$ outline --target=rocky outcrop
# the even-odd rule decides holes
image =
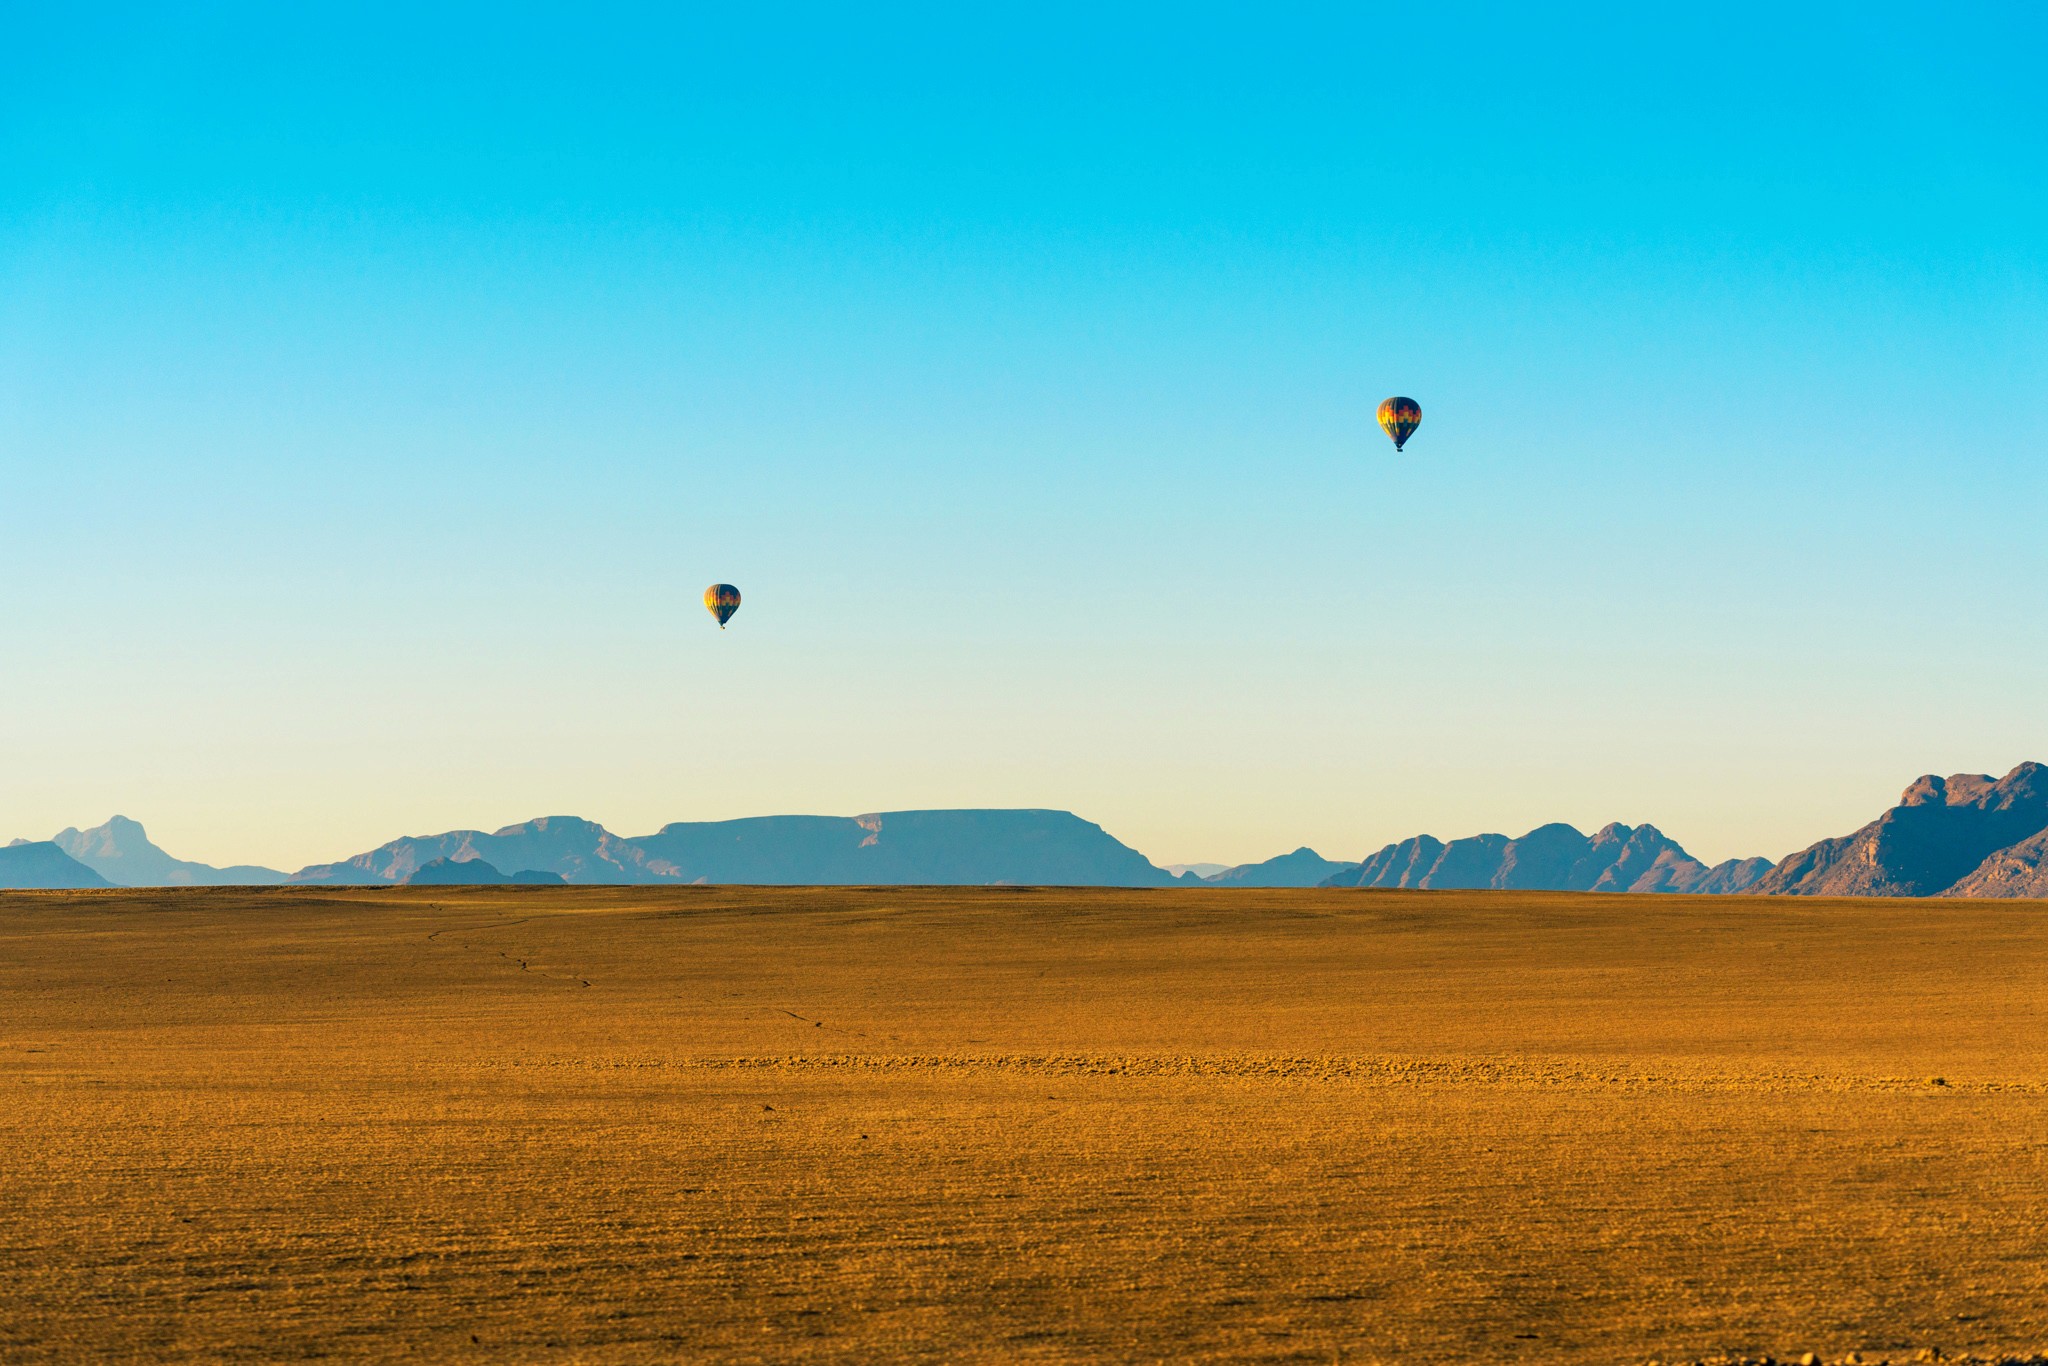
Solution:
[[[1943,896],[2003,898],[2048,898],[2048,830],[2043,830],[2025,840],[1991,854],[1971,872],[1943,892]]]
[[[1516,840],[1494,833],[1445,842],[1426,835],[1386,846],[1356,869],[1333,876],[1320,885],[1441,889],[1520,889],[1619,892],[1720,892],[1741,890],[1769,867],[1767,859],[1732,860],[1708,869],[1653,826],[1608,825],[1589,837],[1566,823],[1541,826]]]
[[[2028,854],[2020,849],[2048,827],[2048,770],[2032,762],[2021,764],[1999,780],[1983,774],[1920,777],[1904,791],[1899,804],[1853,834],[1820,842],[1787,858],[1749,890],[1762,894],[1828,896],[2039,895],[2043,893],[2009,889],[2034,885],[2026,872]]]

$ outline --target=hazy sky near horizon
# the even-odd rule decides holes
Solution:
[[[1403,836],[1652,821],[1704,858],[1782,853],[1870,818],[1913,777],[2048,757],[2048,84],[2048,12],[2035,5],[1600,7],[1407,6],[649,7],[347,4],[0,9],[0,841],[129,814],[180,857],[298,867],[409,834],[572,812],[635,835],[671,820],[969,805],[1072,808],[1159,861],[1260,859],[1304,843],[1349,858]],[[1423,403],[1422,431],[1396,456],[1371,415],[1394,392]],[[722,579],[746,599],[723,634],[698,599]]]

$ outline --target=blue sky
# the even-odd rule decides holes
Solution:
[[[669,820],[970,804],[1070,807],[1161,861],[1260,858],[1304,843],[1349,858],[1405,835],[1651,820],[1704,857],[1781,853],[1865,820],[1913,776],[2048,758],[2048,415],[2048,20],[2037,7],[1580,8],[1051,7],[439,7],[10,7],[0,17],[0,560],[9,589],[0,698],[0,838],[131,814],[181,856],[295,866],[418,832],[572,811],[636,834]],[[1399,457],[1371,425],[1374,404],[1396,391],[1422,401],[1423,429]],[[723,635],[697,601],[719,579],[746,595]]]

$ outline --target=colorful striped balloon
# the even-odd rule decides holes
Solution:
[[[710,586],[704,591],[704,603],[707,609],[717,620],[722,631],[726,623],[739,608],[741,599],[740,594],[736,587],[723,583]]]
[[[1377,416],[1378,422],[1400,451],[1419,425],[1421,418],[1420,405],[1413,399],[1397,396],[1388,398],[1379,405]]]

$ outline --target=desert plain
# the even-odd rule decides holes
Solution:
[[[0,1358],[14,1362],[290,1360],[1641,1362],[1727,1357],[1872,1361],[2030,1353],[2048,1347],[2048,916],[2041,903],[1434,892],[998,889],[533,888],[0,892]]]

